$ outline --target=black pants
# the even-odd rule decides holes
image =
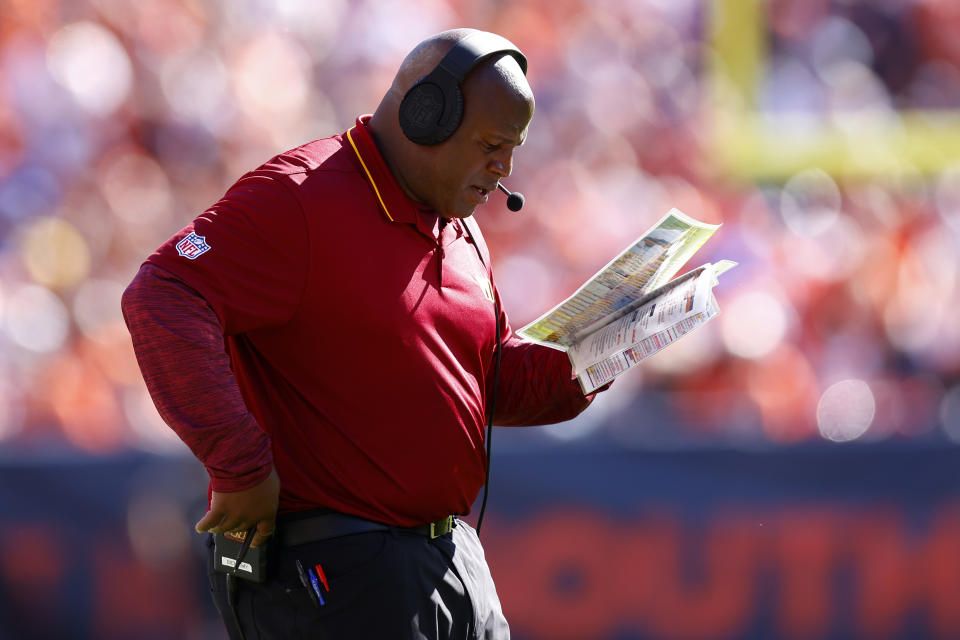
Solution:
[[[245,640],[290,639],[354,640],[367,638],[381,640],[509,639],[509,632],[477,534],[470,526],[459,520],[451,533],[432,540],[418,534],[396,530],[363,533],[296,546],[276,549],[270,578],[264,585],[236,579],[236,612]],[[322,606],[316,606],[300,581],[296,565],[298,559],[305,568],[320,564],[330,586]],[[232,617],[226,600],[226,575],[213,572],[211,540],[208,569],[213,599],[234,640],[239,637],[232,631]]]

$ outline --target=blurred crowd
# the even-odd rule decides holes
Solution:
[[[625,375],[581,419],[543,431],[564,439],[609,436],[631,446],[653,445],[669,433],[671,442],[753,446],[895,438],[960,441],[960,166],[922,174],[907,165],[891,175],[842,179],[811,165],[775,183],[731,174],[712,152],[711,31],[720,0],[363,0],[0,0],[0,450],[114,452],[135,448],[169,453],[183,448],[156,414],[140,376],[119,308],[120,294],[148,254],[217,199],[237,177],[285,149],[348,129],[358,114],[373,112],[403,55],[426,35],[459,25],[498,31],[527,54],[538,110],[507,187],[526,193],[525,211],[515,215],[496,197],[477,212],[493,254],[496,278],[515,329],[561,301],[672,207],[722,227],[688,266],[725,258],[740,262],[714,289],[723,313],[713,321]],[[821,120],[865,110],[960,109],[960,6],[952,0],[771,0],[761,5],[768,48],[756,109],[773,112],[800,110]]]

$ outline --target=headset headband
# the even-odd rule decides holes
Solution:
[[[483,59],[497,53],[504,53],[513,56],[519,64],[525,75],[527,71],[527,61],[524,55],[508,40],[499,35],[487,32],[476,32],[470,34],[456,43],[454,47],[447,53],[437,66],[444,69],[459,81],[463,80],[469,70]]]

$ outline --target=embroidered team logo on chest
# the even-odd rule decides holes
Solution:
[[[474,275],[474,280],[483,293],[485,298],[492,303],[495,302],[492,284],[487,277],[479,275]]]
[[[175,245],[180,256],[193,260],[210,250],[211,246],[206,243],[205,236],[201,236],[192,232]]]

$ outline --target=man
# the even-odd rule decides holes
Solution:
[[[400,638],[509,638],[509,632],[475,531],[452,515],[467,514],[485,480],[484,423],[496,392],[495,422],[505,425],[543,424],[573,418],[591,402],[573,378],[566,354],[517,339],[500,309],[486,247],[470,217],[511,171],[513,150],[524,142],[534,108],[522,54],[500,36],[460,29],[429,37],[407,56],[377,110],[343,134],[309,143],[280,155],[240,179],[223,198],[149,257],[123,296],[123,309],[145,381],[162,416],[206,466],[210,477],[209,510],[196,526],[198,532],[254,531],[253,546],[274,546],[268,582],[235,581],[235,596],[228,597],[225,575],[210,571],[214,599],[233,637]],[[435,96],[410,90],[441,63],[463,66],[461,117],[433,139],[416,141],[419,115],[434,108]]]

